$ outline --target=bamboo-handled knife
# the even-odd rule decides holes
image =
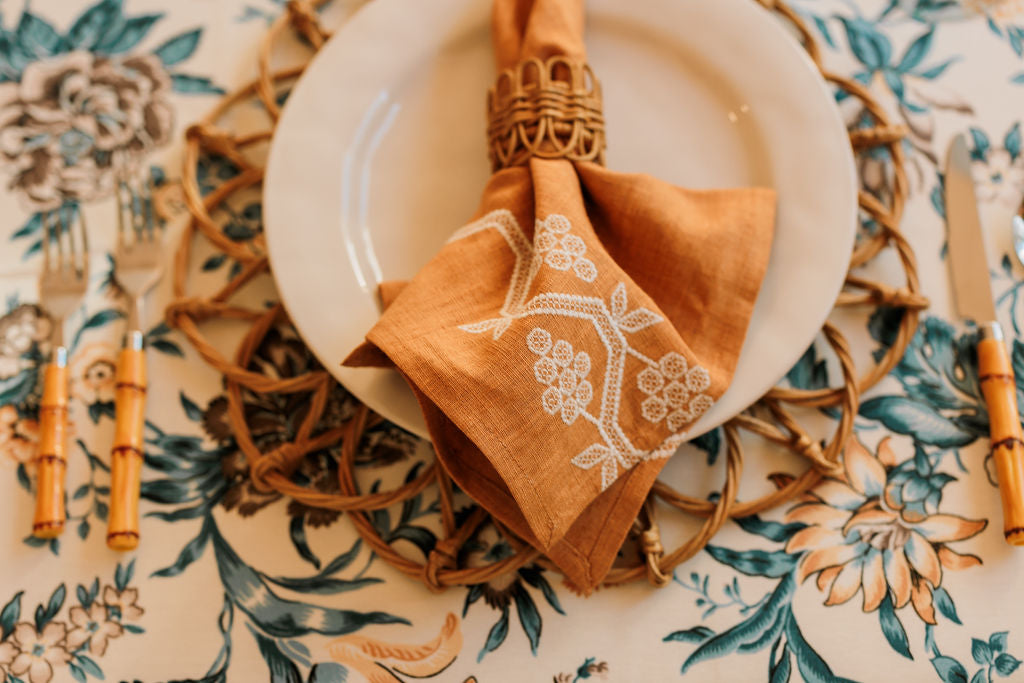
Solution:
[[[1024,545],[1024,438],[1018,413],[1014,375],[1002,330],[997,319],[991,286],[984,239],[979,216],[968,147],[962,134],[954,138],[948,153],[945,181],[945,204],[949,232],[948,253],[957,310],[962,317],[973,320],[978,326],[978,341],[977,348],[979,381],[989,414],[991,444],[1002,502],[1005,538],[1009,544]]]

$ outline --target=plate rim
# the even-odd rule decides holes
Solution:
[[[421,413],[416,410],[411,421],[390,409],[395,403],[402,402],[408,407],[414,396],[396,371],[388,369],[358,368],[359,373],[399,380],[407,397],[403,400],[386,401],[376,396],[365,395],[350,386],[340,358],[325,358],[326,352],[313,342],[305,323],[293,315],[293,308],[276,266],[280,263],[272,246],[276,211],[270,207],[277,204],[269,198],[278,196],[268,189],[274,186],[272,180],[277,174],[278,162],[286,154],[279,151],[287,146],[278,143],[280,139],[276,131],[268,155],[264,185],[264,229],[271,271],[282,303],[296,329],[306,345],[333,377],[361,401],[393,423],[421,437],[430,439]],[[846,142],[847,131],[839,108],[825,78],[806,51],[771,13],[753,0],[719,0],[713,4],[716,12],[728,12],[740,7],[751,17],[759,14],[757,21],[762,25],[772,25],[767,30],[788,45],[788,51],[812,74],[823,103],[828,100],[831,124]],[[277,125],[277,131],[282,130],[293,117],[295,94],[312,80],[309,75],[317,72],[316,63],[327,63],[331,42],[340,41],[377,15],[394,11],[393,6],[400,5],[420,7],[421,3],[408,0],[375,0],[360,7],[334,34],[331,39],[314,57],[292,89],[291,95],[285,103]],[[848,144],[843,144],[844,165],[849,186],[850,205],[847,220],[847,234],[836,236],[852,251],[855,243],[858,209],[857,195],[859,188],[854,155]],[[731,383],[711,411],[688,429],[689,438],[696,438],[716,428],[744,410],[746,405],[720,418],[714,410],[735,385]],[[802,344],[790,354],[791,358],[781,376],[760,387],[756,396],[761,397],[781,381],[806,350]],[[816,339],[835,306],[814,317],[818,321],[814,333],[807,341],[808,346]],[[440,0],[452,7],[482,6],[484,0]],[[660,32],[678,35],[679,27],[658,25]],[[846,271],[836,278],[835,295],[841,293]],[[664,4],[670,0],[642,0],[655,5]],[[743,348],[750,340],[749,332]]]

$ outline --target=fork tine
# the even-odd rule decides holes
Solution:
[[[126,209],[124,202],[123,192],[125,183],[123,179],[119,179],[116,184],[115,188],[115,192],[117,203],[117,225],[118,229],[117,234],[119,246],[126,246],[126,230],[124,216]]]
[[[144,196],[144,205],[146,220],[150,241],[156,241],[156,231],[158,227],[155,220],[152,200],[153,194],[153,178],[151,173],[147,178],[144,184],[145,193]]]
[[[77,214],[80,233],[79,239],[81,250],[79,261],[79,278],[87,277],[89,272],[89,257],[88,234],[84,213],[79,205],[72,209],[73,216]]]
[[[57,261],[56,266],[57,270],[64,270],[67,264],[65,257],[65,252],[63,236],[64,228],[63,219],[59,209],[51,213],[54,217],[54,228],[57,256]]]
[[[41,221],[42,233],[41,241],[43,253],[43,270],[44,274],[50,272],[52,267],[51,260],[51,251],[50,214],[49,210],[41,213],[40,217]]]
[[[74,234],[74,212],[72,208],[63,204],[59,210],[61,218],[62,224],[67,233],[67,241],[69,250],[68,259],[68,267],[71,272],[77,274],[77,265],[76,260],[77,252]]]
[[[131,188],[131,211],[132,223],[137,244],[145,239],[145,216],[142,207],[142,202],[139,191],[135,188]]]

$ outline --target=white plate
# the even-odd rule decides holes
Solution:
[[[376,289],[379,281],[410,278],[474,212],[489,173],[485,143],[484,97],[495,75],[489,33],[490,0],[374,0],[341,28],[317,56],[288,99],[270,152],[265,189],[266,234],[272,267],[284,303],[302,336],[330,373],[372,409],[410,431],[426,436],[426,429],[413,394],[395,371],[343,368],[340,364],[380,316]],[[851,150],[834,99],[812,63],[776,19],[751,0],[589,0],[587,35],[589,60],[603,85],[608,136],[607,166],[615,171],[645,172],[689,187],[771,186],[779,193],[777,228],[769,266],[734,378],[729,390],[690,431],[695,437],[739,413],[780,379],[810,344],[831,308],[845,276],[855,232],[857,187]]]

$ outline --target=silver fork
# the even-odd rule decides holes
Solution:
[[[152,208],[152,183],[148,181],[133,188],[126,178],[122,178],[116,189],[118,208],[118,237],[114,257],[115,279],[130,300],[128,327],[123,348],[119,357],[116,378],[115,413],[115,438],[111,456],[111,491],[107,543],[111,549],[125,551],[136,548],[139,540],[138,505],[143,459],[143,434],[147,383],[141,324],[142,309],[145,297],[163,275],[163,229],[154,219]]]
[[[64,344],[64,325],[67,317],[80,304],[87,290],[88,278],[88,246],[85,220],[80,209],[72,209],[70,220],[66,221],[67,211],[62,209],[42,214],[43,232],[42,242],[43,268],[39,283],[41,304],[49,313],[53,321],[51,358],[44,371],[44,385],[40,408],[40,437],[37,461],[38,470],[33,535],[42,538],[54,538],[64,530],[66,516],[65,505],[66,441],[68,387],[68,351]],[[78,239],[74,218],[77,213]]]

